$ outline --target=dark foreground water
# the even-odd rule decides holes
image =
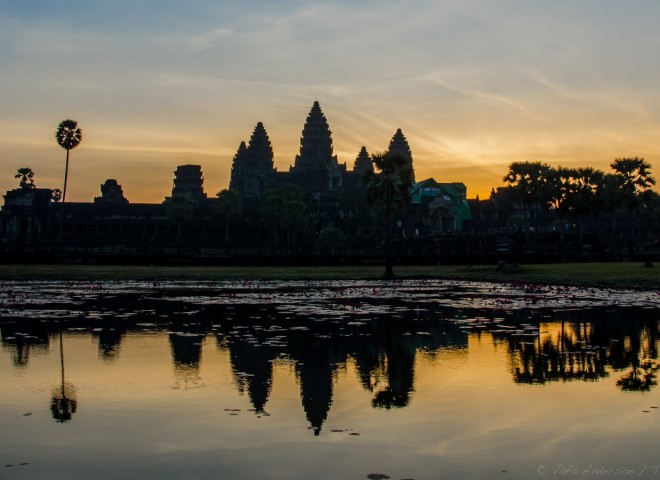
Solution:
[[[63,282],[4,283],[0,289],[0,479],[339,479],[409,479],[660,478],[660,391],[657,387],[660,307],[659,293],[438,281],[348,282],[67,283]]]

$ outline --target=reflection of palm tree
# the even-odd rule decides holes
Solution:
[[[59,334],[60,346],[61,376],[61,385],[54,388],[52,392],[51,403],[51,411],[53,419],[60,423],[68,422],[77,409],[77,401],[75,397],[75,389],[72,385],[65,382],[63,345],[62,330]]]
[[[651,387],[657,385],[656,378],[656,371],[659,367],[657,362],[653,359],[655,355],[655,332],[658,327],[648,325],[636,331],[630,337],[630,348],[629,359],[632,369],[617,381],[617,385],[624,391],[649,391]],[[644,358],[640,363],[640,356]]]
[[[645,364],[641,367],[634,364],[632,370],[624,375],[617,381],[617,385],[624,391],[648,391],[658,383],[655,380],[656,375],[650,365],[647,369]]]
[[[414,380],[415,360],[416,350],[414,345],[404,340],[403,341],[395,338],[389,338],[386,345],[387,365],[387,378],[388,384],[386,388],[377,392],[372,400],[372,406],[376,408],[400,408],[408,406],[410,399],[410,393],[414,391]]]

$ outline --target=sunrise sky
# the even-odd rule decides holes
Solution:
[[[659,1],[567,0],[374,0],[328,1],[200,0],[178,1],[0,0],[0,191],[18,186],[13,173],[20,167],[32,167],[38,187],[62,188],[65,153],[53,139],[58,122],[69,117],[78,121],[85,139],[72,154],[67,201],[91,201],[106,178],[117,178],[130,202],[158,202],[171,193],[173,171],[178,164],[201,164],[209,197],[228,186],[232,158],[242,140],[248,141],[256,122],[263,121],[273,145],[277,170],[288,170],[298,150],[303,123],[315,99],[319,101],[333,132],[335,154],[351,168],[362,144],[371,152],[385,150],[396,129],[401,127],[410,144],[417,180],[432,177],[441,182],[464,181],[469,198],[487,196],[492,187],[501,186],[508,164],[514,161],[543,161],[555,165],[590,165],[606,170],[616,157],[641,156],[653,165],[656,178],[660,151],[660,7]]]

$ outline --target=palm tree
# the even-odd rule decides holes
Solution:
[[[552,187],[549,181],[551,176],[551,167],[545,163],[537,162],[514,162],[509,166],[509,170],[503,180],[509,184],[509,188],[514,198],[520,202],[526,214],[528,214],[528,209],[532,209],[534,213],[534,222],[535,230],[537,230],[537,226],[538,209],[547,207],[549,203],[549,197]]]
[[[62,206],[60,212],[60,227],[58,237],[61,241],[64,219],[64,205],[66,194],[68,174],[70,150],[78,146],[82,139],[82,132],[75,120],[67,119],[60,123],[55,134],[56,139],[59,145],[67,151],[66,158],[64,183],[62,197]]]
[[[555,169],[550,169],[548,173],[548,198],[549,206],[556,212],[559,222],[560,246],[562,261],[566,260],[565,237],[565,226],[566,220],[571,213],[574,205],[576,170],[559,166]]]
[[[610,165],[621,182],[621,189],[629,202],[634,203],[633,207],[637,205],[637,199],[641,193],[647,190],[657,183],[650,173],[651,165],[642,158],[637,157],[633,158],[618,158]]]
[[[635,157],[633,158],[618,158],[610,165],[613,170],[618,181],[620,199],[628,211],[630,232],[629,245],[629,252],[631,256],[634,252],[635,236],[633,218],[642,206],[642,198],[645,192],[657,183],[650,173],[651,165],[642,158]]]
[[[390,278],[394,276],[393,267],[391,232],[394,214],[410,204],[411,196],[411,188],[413,184],[412,173],[405,158],[395,153],[374,153],[371,158],[377,172],[368,170],[365,174],[364,179],[366,185],[367,203],[382,215],[385,222],[385,277]]]
[[[216,213],[225,219],[225,242],[228,243],[229,231],[229,224],[232,217],[239,216],[242,212],[243,205],[239,194],[234,190],[224,189],[216,194],[217,197],[214,205]]]
[[[18,169],[15,178],[19,179],[20,177],[20,182],[19,187],[22,189],[33,189],[37,187],[34,183],[34,173],[31,168],[27,167],[22,168]]]

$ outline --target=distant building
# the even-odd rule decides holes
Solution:
[[[298,226],[297,241],[313,254],[321,243],[321,232],[330,230],[336,241],[347,246],[357,255],[378,250],[383,238],[383,224],[367,205],[364,180],[366,174],[375,170],[366,146],[361,147],[351,167],[339,161],[333,150],[332,132],[319,103],[315,101],[302,128],[299,151],[288,171],[278,171],[274,165],[274,151],[264,124],[258,121],[248,142],[241,142],[232,162],[229,189],[239,193],[243,206],[241,217],[232,220],[231,235],[226,235],[228,223],[204,191],[203,171],[200,165],[181,165],[175,169],[171,195],[158,204],[130,204],[117,179],[108,179],[101,186],[101,195],[88,202],[55,202],[51,190],[24,186],[6,193],[4,206],[0,214],[0,236],[5,244],[17,249],[34,248],[47,249],[61,238],[64,247],[74,251],[137,254],[159,251],[166,255],[171,251],[181,252],[183,247],[212,256],[240,249],[246,255],[259,251],[268,252],[275,248],[291,248],[291,242],[280,246],[269,230],[272,226],[264,219],[261,207],[265,193],[270,189],[289,184],[297,185],[304,194],[306,220]],[[438,183],[433,178],[414,184],[411,209],[395,220],[399,238],[457,232],[468,228],[472,217],[466,201],[466,189],[462,183]],[[414,180],[413,155],[402,129],[397,129],[390,141],[387,152],[402,156]],[[62,235],[59,231],[62,214],[64,218]]]
[[[288,172],[278,172],[274,165],[273,149],[263,123],[259,122],[255,128],[248,145],[242,141],[232,162],[230,189],[237,191],[246,202],[258,200],[268,188],[288,183],[297,185],[304,191],[317,199],[337,198],[340,194],[353,195],[367,171],[373,171],[373,166],[366,147],[362,147],[356,159],[352,170],[348,170],[346,163],[339,163],[333,149],[332,133],[318,101],[314,101],[303,128],[300,143],[300,150]],[[388,151],[400,155],[405,158],[414,178],[414,174],[411,150],[402,131],[398,129],[391,140]]]
[[[462,183],[439,183],[431,178],[414,184],[411,195],[413,223],[417,231],[432,235],[446,233],[459,232],[464,230],[471,225],[472,217],[471,211],[466,198],[466,186]]]

